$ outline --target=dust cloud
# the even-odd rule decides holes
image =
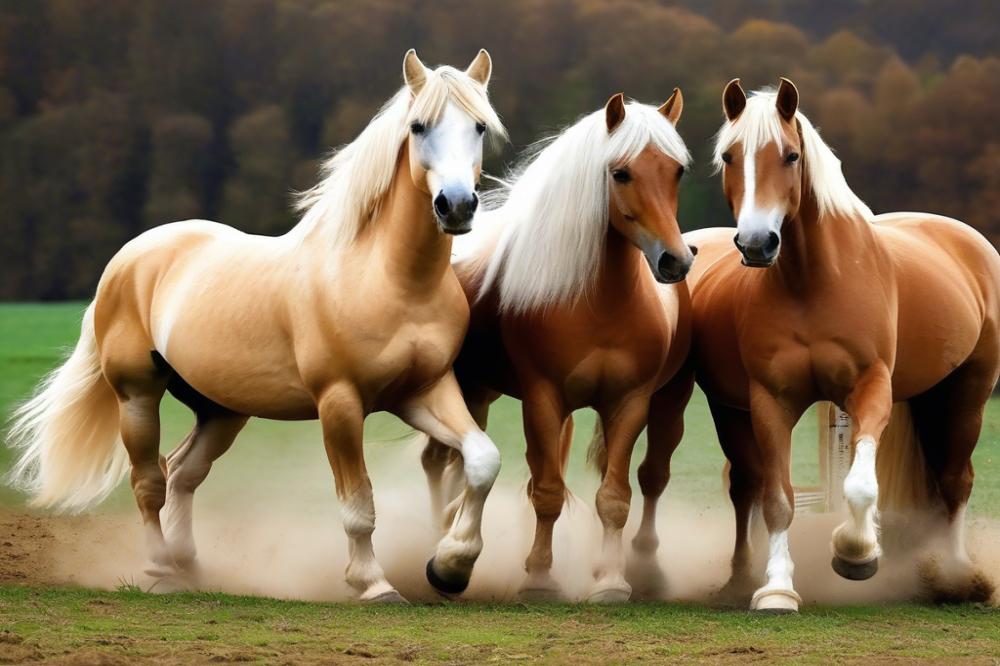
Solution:
[[[145,574],[143,536],[137,510],[51,520],[45,556],[49,559],[45,582],[111,589],[130,584],[156,592],[189,589],[318,601],[345,601],[353,597],[343,578],[348,551],[331,482],[325,500],[297,498],[293,479],[286,485],[272,483],[267,488],[284,488],[283,492],[249,492],[236,503],[196,496],[194,523],[201,567],[197,580],[155,579]],[[635,598],[689,601],[720,605],[717,593],[728,577],[733,534],[732,511],[721,501],[714,507],[697,507],[671,498],[668,493],[661,502],[658,523],[660,546],[655,561],[630,559],[629,576]],[[415,442],[389,464],[372,469],[377,515],[374,549],[389,579],[406,598],[417,603],[443,601],[424,579],[424,565],[434,550],[437,534],[429,515],[429,501]],[[846,581],[830,569],[830,534],[841,519],[839,515],[799,513],[790,532],[791,551],[796,564],[795,582],[805,604],[854,604],[927,598],[927,580],[942,574],[926,551],[895,549],[889,544],[876,577],[864,582]],[[513,602],[524,577],[523,562],[533,539],[534,516],[523,485],[507,481],[496,486],[487,503],[484,521],[484,548],[464,600]],[[586,600],[592,580],[592,568],[599,552],[600,525],[593,507],[594,480],[569,500],[555,530],[553,575],[567,600]],[[980,519],[968,520],[967,542],[978,568],[994,579],[1000,575],[1000,523]],[[626,531],[626,549],[638,523],[642,500],[636,497]],[[763,572],[766,538],[757,538],[758,571]],[[910,522],[906,530],[924,529]]]

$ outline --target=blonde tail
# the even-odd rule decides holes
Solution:
[[[587,450],[586,459],[589,466],[593,469],[602,473],[607,466],[607,447],[603,429],[601,419],[597,418],[595,422],[593,434]]]
[[[883,433],[879,444],[876,465],[879,488],[879,509],[883,512],[906,514],[931,508],[937,499],[936,487],[925,457],[912,417],[909,404],[904,401],[893,405],[889,423]]]
[[[33,396],[14,411],[7,444],[21,453],[9,476],[9,482],[32,496],[31,504],[77,512],[104,499],[118,484],[130,468],[124,445],[120,445],[118,404],[115,395],[102,374],[94,329],[94,305],[90,304],[84,315],[79,342],[66,361],[42,380]]]

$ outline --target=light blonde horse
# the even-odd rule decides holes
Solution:
[[[450,263],[452,235],[468,232],[475,211],[484,133],[505,133],[486,96],[492,61],[482,50],[465,72],[449,67],[427,69],[412,50],[404,57],[404,85],[358,137],[326,162],[325,179],[302,196],[303,220],[283,237],[252,236],[208,221],[186,221],[152,229],[127,244],[109,263],[84,317],[80,339],[70,358],[44,381],[37,394],[16,413],[10,441],[22,450],[14,474],[38,504],[79,510],[105,497],[128,471],[145,527],[153,575],[193,571],[196,563],[191,523],[192,496],[216,458],[227,450],[250,416],[278,419],[319,419],[350,543],[346,579],[364,601],[400,601],[373,554],[374,504],[362,448],[363,420],[371,411],[386,410],[462,453],[466,483],[459,509],[426,569],[430,581],[445,592],[458,592],[465,588],[482,545],[480,524],[484,502],[499,470],[499,452],[468,412],[451,368],[468,325],[469,307]],[[159,454],[159,402],[167,389],[189,406],[198,418],[192,433],[164,460]]]

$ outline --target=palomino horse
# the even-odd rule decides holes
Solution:
[[[682,282],[694,258],[681,237],[676,217],[679,180],[690,157],[674,126],[682,113],[682,96],[678,89],[660,109],[611,97],[605,108],[584,117],[531,157],[514,183],[503,189],[501,206],[482,215],[479,246],[456,267],[473,309],[470,330],[455,368],[471,410],[484,428],[490,403],[502,393],[521,398],[531,480],[529,492],[537,518],[534,544],[525,564],[528,575],[521,594],[533,598],[559,595],[551,575],[553,527],[565,499],[564,471],[572,438],[572,410],[591,406],[598,412],[608,438],[597,508],[604,530],[602,553],[590,599],[596,601],[628,600],[632,590],[625,580],[621,537],[632,497],[628,477],[632,447],[646,422],[651,397],[670,380],[687,355],[689,344],[689,297]],[[441,444],[431,441],[423,457],[431,487],[433,511],[441,511],[441,477],[449,456]],[[663,425],[668,435],[680,438],[682,400],[674,400],[668,391],[659,394],[663,413],[674,410],[676,419]],[[658,291],[656,281],[671,285]]]
[[[151,229],[126,245],[109,263],[83,321],[81,338],[69,360],[42,384],[40,392],[18,411],[11,441],[23,450],[15,472],[40,504],[79,509],[106,496],[131,465],[131,482],[145,527],[154,575],[191,571],[196,559],[190,519],[193,494],[215,459],[227,450],[250,416],[278,419],[319,419],[342,510],[350,556],[345,578],[364,600],[401,600],[373,555],[374,504],[362,448],[363,420],[373,410],[387,410],[462,453],[467,484],[454,521],[426,569],[432,583],[450,592],[464,589],[482,545],[480,526],[483,505],[500,467],[498,451],[469,414],[451,368],[467,327],[469,307],[450,264],[452,235],[469,231],[476,205],[484,132],[504,133],[486,94],[491,58],[482,50],[465,72],[449,67],[427,70],[411,49],[404,59],[405,85],[358,136],[325,164],[325,179],[302,196],[303,220],[287,234],[276,238],[246,235],[224,225],[191,220]],[[159,455],[158,404],[167,389],[189,406],[198,418],[193,431],[164,461]],[[124,448],[115,443],[119,429]]]
[[[791,430],[809,405],[820,400],[833,401],[853,418],[854,460],[843,487],[850,515],[833,533],[833,569],[848,579],[866,579],[876,572],[880,548],[876,523],[878,509],[932,508],[944,524],[943,568],[949,589],[964,598],[989,597],[989,583],[975,572],[964,545],[963,516],[974,478],[970,458],[980,432],[984,407],[1000,373],[1000,256],[980,234],[956,220],[923,213],[873,214],[847,185],[836,157],[798,107],[798,92],[785,78],[777,91],[746,96],[736,79],[726,87],[723,100],[727,121],[717,137],[716,160],[723,173],[723,190],[738,222],[734,240],[732,229],[707,229],[685,235],[700,250],[698,266],[690,275],[694,316],[694,360],[698,381],[707,394],[722,446],[730,463],[730,494],[736,513],[736,536],[731,589],[753,590],[748,523],[755,506],[761,506],[769,537],[766,583],[751,596],[753,609],[788,611],[798,607],[787,535],[794,509],[790,469]]]

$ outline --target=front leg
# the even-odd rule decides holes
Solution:
[[[876,524],[878,496],[878,486],[876,474],[876,459],[878,443],[889,421],[892,407],[891,371],[880,361],[863,372],[845,402],[845,409],[855,424],[855,449],[853,463],[844,483],[844,495],[850,511],[848,519],[834,530],[832,541],[834,553],[832,566],[839,575],[852,580],[866,580],[876,573],[881,552]]]
[[[596,498],[597,511],[603,526],[603,534],[601,554],[594,573],[595,581],[589,598],[590,602],[618,602],[627,601],[631,595],[631,586],[625,581],[625,555],[622,540],[622,531],[627,521],[631,498],[629,478],[631,455],[636,439],[646,424],[649,407],[649,394],[630,395],[611,408],[598,410],[604,428],[607,451],[607,464]]]
[[[363,447],[364,409],[355,387],[345,384],[340,384],[325,390],[318,402],[318,406],[326,451],[335,479],[337,493],[340,499],[343,524],[349,540],[349,560],[346,570],[346,581],[359,593],[361,601],[394,602],[405,601],[386,579],[383,569],[375,559],[371,537],[375,527],[375,510],[371,483],[365,465]]]
[[[778,399],[757,383],[750,386],[751,417],[755,438],[759,446],[764,486],[762,499],[764,516],[769,538],[769,550],[766,570],[767,582],[752,596],[751,609],[779,613],[796,612],[801,601],[793,586],[794,565],[789,550],[788,533],[794,514],[794,497],[790,473],[791,435],[792,429],[804,410],[801,406],[794,406]]]
[[[427,564],[428,581],[438,590],[447,594],[459,594],[466,589],[475,563],[483,547],[481,531],[482,514],[486,499],[500,470],[500,455],[495,445],[479,427],[467,408],[454,375],[451,371],[430,388],[407,401],[398,412],[400,418],[432,438],[460,452],[462,456],[465,486],[448,533],[439,542],[434,556]]]

